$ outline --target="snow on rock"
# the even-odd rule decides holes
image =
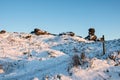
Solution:
[[[37,36],[33,34],[21,33],[10,33],[6,32],[5,34],[0,34],[0,80],[119,80],[120,78],[120,39],[115,40],[105,41],[105,44],[106,52],[104,56],[102,50],[102,42],[97,42],[87,41],[81,37],[65,35],[58,36],[60,35],[43,35]],[[73,64],[72,57],[77,54],[79,59],[80,63],[77,67],[73,66]],[[82,54],[84,54],[84,59],[82,55]]]

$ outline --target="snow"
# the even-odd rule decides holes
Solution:
[[[76,36],[72,36],[64,35],[60,36],[50,35],[43,35],[37,36],[33,34],[21,33],[10,33],[8,32],[4,34],[0,34],[0,80],[120,80],[120,39],[113,40],[107,41],[105,42],[105,46],[106,52],[104,56],[102,50],[102,42],[98,42],[88,41],[80,37]],[[77,54],[79,58],[81,64],[78,66],[73,66],[73,61],[72,57]],[[85,57],[83,60],[81,57],[82,53],[84,53]],[[24,38],[27,36],[32,36],[29,38]]]

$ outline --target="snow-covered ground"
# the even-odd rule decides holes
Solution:
[[[3,34],[0,34],[0,80],[120,80],[120,39],[107,41],[105,42],[105,46],[106,52],[104,56],[103,53],[102,42],[93,42],[87,41],[80,37],[74,36],[73,37],[66,35],[59,36],[49,35],[42,35],[38,36],[30,34],[22,33],[7,33]],[[77,67],[72,65],[74,61],[73,57],[74,55],[78,55],[80,63]],[[84,54],[84,58],[80,57]]]

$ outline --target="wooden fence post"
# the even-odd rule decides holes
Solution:
[[[103,44],[103,56],[105,53],[105,40],[104,35],[102,36],[103,42],[102,40]]]

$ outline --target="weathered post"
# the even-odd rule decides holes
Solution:
[[[102,39],[103,45],[103,56],[105,53],[105,41],[104,34],[102,37],[103,41]]]

